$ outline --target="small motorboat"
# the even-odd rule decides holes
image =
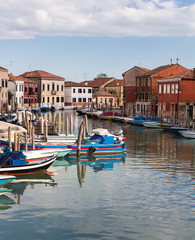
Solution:
[[[27,158],[22,152],[18,151],[12,151],[14,152],[9,151],[4,154],[1,154],[0,161],[0,174],[19,173],[38,171],[46,169],[54,162],[56,158],[56,154],[52,154],[50,157],[33,160],[32,161],[28,159]]]
[[[179,131],[179,132],[183,137],[191,139],[195,139],[195,131],[189,131],[183,130],[185,131]]]

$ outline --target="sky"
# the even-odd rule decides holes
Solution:
[[[195,42],[195,0],[40,0],[0,0],[0,66],[8,69],[9,72],[16,76],[28,71],[41,70],[49,72],[65,78],[68,81],[80,82],[86,80],[91,80],[101,73],[105,73],[109,77],[114,77],[118,79],[122,79],[122,74],[126,71],[134,66],[138,66],[150,69],[163,65],[170,64],[171,59],[174,64],[177,58],[179,59],[179,64],[187,68],[194,68]]]

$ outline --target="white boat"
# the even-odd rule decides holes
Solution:
[[[179,131],[179,132],[183,137],[191,139],[195,139],[195,131]]]
[[[143,122],[143,125],[148,128],[158,129],[162,129],[160,125],[160,122],[150,121],[145,121],[147,122]]]
[[[47,149],[40,149],[25,151],[23,151],[23,153],[27,158],[27,159],[39,157],[39,158],[44,157],[44,158],[48,156],[50,156],[54,154],[56,154],[58,158],[59,157],[63,157],[67,155],[67,154],[71,152],[71,149],[67,148],[68,149],[64,148],[49,148]]]

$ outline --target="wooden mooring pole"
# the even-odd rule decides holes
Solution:
[[[8,139],[10,151],[12,151],[12,147],[11,138],[11,127],[8,127]]]
[[[82,125],[80,125],[78,137],[77,144],[77,156],[80,156],[80,151],[82,139],[83,133],[83,123],[84,125],[83,120],[81,124]]]

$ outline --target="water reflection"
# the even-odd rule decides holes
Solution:
[[[15,204],[15,201],[5,194],[1,194],[3,195],[0,195],[0,212],[11,208],[13,207],[11,205]]]
[[[10,193],[14,195],[16,200],[17,204],[20,204],[21,202],[21,197],[24,193],[27,187],[27,186],[31,186],[31,189],[34,189],[35,185],[40,184],[44,184],[44,186],[51,186],[53,187],[57,185],[52,178],[51,173],[43,171],[40,172],[24,174],[20,174],[16,175],[16,179],[12,182],[6,185],[6,188],[11,190]]]
[[[102,155],[96,155],[78,156],[80,157],[72,156],[65,156],[64,159],[72,165],[77,165],[77,172],[78,180],[80,187],[83,185],[84,179],[86,175],[87,170],[87,166],[91,168],[93,168],[94,172],[98,172],[104,170],[113,170],[116,163],[121,163],[124,165],[125,165],[126,153],[121,153],[123,154],[109,155],[104,156]]]

